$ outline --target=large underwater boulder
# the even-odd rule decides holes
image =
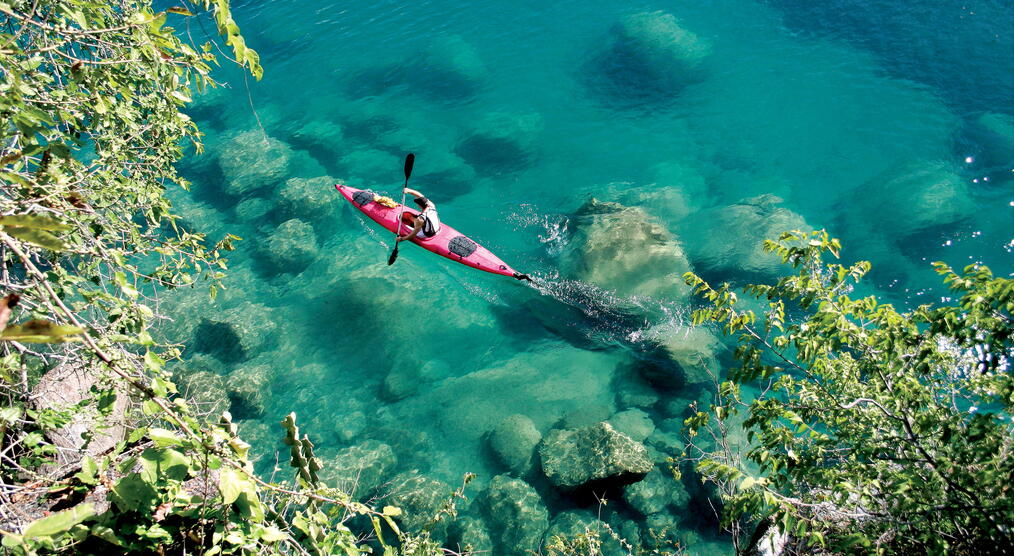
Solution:
[[[650,436],[655,430],[655,426],[652,420],[647,413],[638,409],[629,409],[612,415],[607,421],[616,431],[625,435],[637,442],[642,442]]]
[[[970,219],[974,216],[978,207],[972,199],[967,180],[961,177],[950,164],[943,162],[922,162],[903,165],[875,178],[861,187],[854,197],[855,201],[844,207],[847,221],[855,225],[861,220],[866,228],[871,226],[882,236],[900,244],[914,236],[928,232],[935,233]]]
[[[363,499],[374,494],[394,469],[398,461],[390,446],[375,440],[370,440],[341,450],[326,462],[319,474],[323,482],[330,486],[339,488],[351,494],[357,499]]]
[[[685,86],[701,79],[701,68],[703,60],[709,55],[711,48],[709,42],[685,28],[674,15],[660,11],[633,14],[622,19],[611,30],[606,50],[592,62],[602,76],[601,88],[616,98],[661,98],[679,93]]]
[[[337,205],[338,196],[333,186],[339,181],[329,176],[322,176],[314,178],[289,178],[278,192],[278,204],[285,217],[302,219],[310,222],[331,215]]]
[[[709,231],[696,241],[688,241],[687,249],[695,268],[707,278],[723,280],[739,279],[752,282],[777,279],[785,268],[779,257],[764,250],[763,244],[766,239],[776,239],[786,231],[812,229],[801,216],[784,207],[782,198],[772,195],[762,195],[742,200],[735,204],[698,213],[692,220],[689,228]]]
[[[412,370],[396,367],[387,374],[381,385],[380,396],[383,400],[390,402],[395,402],[413,395],[417,392],[419,384],[417,376]]]
[[[645,516],[668,510],[673,510],[679,512],[685,510],[690,498],[688,493],[682,483],[676,480],[671,473],[665,473],[657,468],[647,474],[642,480],[627,486],[624,491],[624,500],[633,508]]]
[[[414,60],[410,63],[415,71],[411,72],[414,91],[420,92],[432,98],[451,101],[460,101],[470,99],[481,89],[488,77],[488,70],[474,47],[458,35],[435,37],[420,60]]]
[[[685,385],[699,385],[710,384],[714,382],[713,376],[719,376],[719,365],[716,355],[722,347],[721,341],[710,330],[700,327],[688,327],[668,332],[657,339],[666,353],[679,368],[680,373],[674,377],[664,366],[648,365],[641,368],[642,376],[651,383],[659,387],[671,389]]]
[[[971,124],[970,135],[979,145],[982,150],[977,162],[987,167],[1001,169],[1008,172],[1014,168],[1014,115],[994,112],[986,112],[981,115]]]
[[[542,117],[535,113],[520,113],[490,113],[482,118],[469,134],[456,146],[455,153],[479,172],[488,175],[498,175],[518,171],[525,168],[531,164],[536,154],[536,140],[542,128]]]
[[[525,476],[532,469],[535,450],[541,440],[542,436],[531,419],[524,415],[516,414],[503,419],[490,433],[488,438],[490,449],[502,465],[508,469],[510,474],[516,476]]]
[[[337,416],[334,425],[335,434],[339,440],[344,443],[350,443],[361,435],[365,430],[367,426],[367,422],[366,415],[361,411],[348,412]]]
[[[641,209],[592,199],[581,207],[573,219],[574,233],[563,256],[562,265],[565,274],[626,296],[646,296],[663,300],[681,300],[689,294],[689,288],[682,282],[682,274],[692,270],[682,246],[668,230]]]
[[[539,448],[543,472],[553,485],[565,489],[575,489],[590,485],[604,485],[613,486],[626,484],[640,479],[654,467],[643,445],[618,432],[609,423],[600,423],[585,428],[565,430],[556,429],[547,434]]]
[[[178,391],[191,402],[197,414],[205,414],[211,416],[219,416],[222,412],[230,410],[230,400],[226,388],[225,380],[222,376],[202,370],[197,370],[176,379]]]
[[[301,220],[293,218],[278,226],[268,239],[266,249],[267,259],[278,272],[298,273],[307,267],[316,257],[318,253],[318,247],[316,235],[311,225]]]
[[[251,197],[236,204],[233,208],[233,213],[238,221],[257,227],[264,225],[270,222],[270,216],[274,211],[275,205],[267,200],[259,197]]]
[[[258,353],[273,340],[277,326],[274,320],[266,316],[270,314],[269,309],[263,305],[246,301],[226,310],[209,312],[193,330],[193,338],[189,345],[195,352],[210,354],[227,363],[234,363],[243,361]]]
[[[271,374],[271,368],[266,365],[243,366],[230,374],[226,380],[226,389],[231,402],[233,415],[239,419],[248,419],[261,417],[265,410],[265,400]]]
[[[460,550],[462,554],[491,554],[494,548],[491,538],[483,520],[468,516],[459,516],[452,523],[450,527],[450,533],[452,545]]]
[[[291,147],[281,141],[265,135],[260,129],[243,132],[233,136],[222,145],[218,160],[225,179],[224,189],[226,193],[238,196],[249,194],[265,187],[280,183],[288,176],[290,158],[294,155]]]
[[[522,556],[538,549],[544,533],[548,526],[548,512],[537,492],[529,485],[523,481],[506,475],[498,475],[491,480],[489,485],[478,501],[484,513],[490,528],[490,535],[494,542],[501,549],[495,553],[507,556]]]
[[[551,546],[555,543],[571,541],[582,535],[589,535],[601,537],[608,536],[605,532],[604,523],[597,518],[590,510],[568,510],[557,514],[552,521],[544,536],[544,546]]]
[[[446,539],[449,519],[447,517],[435,522],[433,520],[451,497],[454,490],[445,483],[413,471],[395,476],[391,481],[385,501],[401,509],[403,514],[396,518],[403,528],[410,531],[419,531],[427,525],[432,538],[442,543]]]

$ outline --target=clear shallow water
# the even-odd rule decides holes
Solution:
[[[180,167],[194,182],[193,195],[177,199],[188,222],[215,235],[228,230],[245,238],[232,260],[231,287],[212,305],[202,296],[179,300],[173,331],[206,339],[193,359],[226,376],[258,375],[264,411],[240,411],[244,433],[270,447],[280,415],[294,410],[325,458],[368,439],[386,443],[397,459],[390,474],[415,469],[454,486],[466,471],[479,474],[469,492],[474,499],[502,468],[486,447],[485,434],[511,414],[526,414],[543,435],[573,410],[602,405],[610,413],[636,407],[648,413],[657,432],[648,443],[663,453],[687,400],[706,397],[701,388],[668,384],[642,369],[666,363],[689,339],[686,293],[638,281],[658,268],[622,270],[636,258],[639,225],[686,253],[686,264],[709,279],[741,281],[770,275],[773,267],[752,247],[790,226],[826,227],[845,242],[845,257],[872,259],[874,291],[901,305],[945,296],[927,262],[984,262],[1006,276],[1014,259],[1014,55],[1010,3],[953,6],[839,2],[819,10],[797,2],[732,0],[707,3],[533,3],[418,3],[235,2],[235,15],[267,71],[259,84],[226,67],[227,88],[199,98],[192,111],[206,133],[207,154]],[[385,265],[391,239],[338,199],[319,210],[285,201],[285,179],[326,176],[398,196],[403,155],[418,155],[412,184],[438,202],[443,220],[481,242],[516,268],[543,278],[536,288],[471,270],[407,245],[394,267]],[[610,505],[609,520],[677,524],[675,536],[691,540],[699,553],[726,549],[700,510],[703,497],[688,483],[691,502],[650,521],[622,503]],[[218,310],[244,323],[244,350],[216,348],[236,339],[200,319]],[[312,225],[314,239],[297,233],[296,247],[273,247],[271,237],[294,215]],[[578,210],[592,197],[629,208],[614,220]],[[577,503],[534,480],[552,516]],[[647,12],[639,34],[617,32],[618,21]],[[233,139],[237,133],[261,129],[280,143]],[[695,39],[673,34],[670,13]],[[727,355],[717,343],[703,342],[720,362]],[[264,453],[259,469],[269,473],[275,457]],[[647,398],[623,393],[648,388]]]

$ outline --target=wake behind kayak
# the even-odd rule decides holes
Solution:
[[[459,263],[490,273],[508,276],[521,280],[531,280],[528,276],[516,271],[487,249],[446,224],[442,224],[439,231],[432,237],[421,238],[417,236],[409,241],[423,248]],[[390,232],[405,235],[413,230],[402,221],[399,222],[399,214],[419,215],[419,211],[396,202],[378,203],[379,197],[371,191],[359,189],[342,184],[336,184],[335,187],[351,204]]]

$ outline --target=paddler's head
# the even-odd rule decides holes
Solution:
[[[422,196],[414,198],[414,201],[420,208],[425,209],[429,203],[428,199]]]

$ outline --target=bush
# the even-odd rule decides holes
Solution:
[[[846,552],[980,554],[1014,544],[1014,500],[1009,491],[1014,462],[1008,455],[1014,447],[1014,385],[1010,366],[1014,353],[1014,280],[994,277],[987,267],[972,264],[959,274],[941,262],[934,266],[957,296],[956,304],[937,306],[927,304],[903,313],[873,297],[850,297],[871,265],[865,261],[846,266],[822,262],[825,252],[838,257],[840,243],[822,231],[788,233],[764,246],[799,271],[771,285],[748,285],[746,293],[768,301],[768,309],[760,315],[737,308],[737,296],[725,285],[716,289],[690,273],[685,278],[711,305],[694,313],[695,324],[712,320],[739,337],[738,365],[719,386],[715,403],[685,421],[691,441],[682,459],[723,492],[725,524],[743,541],[751,523],[773,524],[793,539],[788,545],[801,553]],[[729,432],[741,421],[747,441],[737,444]]]

